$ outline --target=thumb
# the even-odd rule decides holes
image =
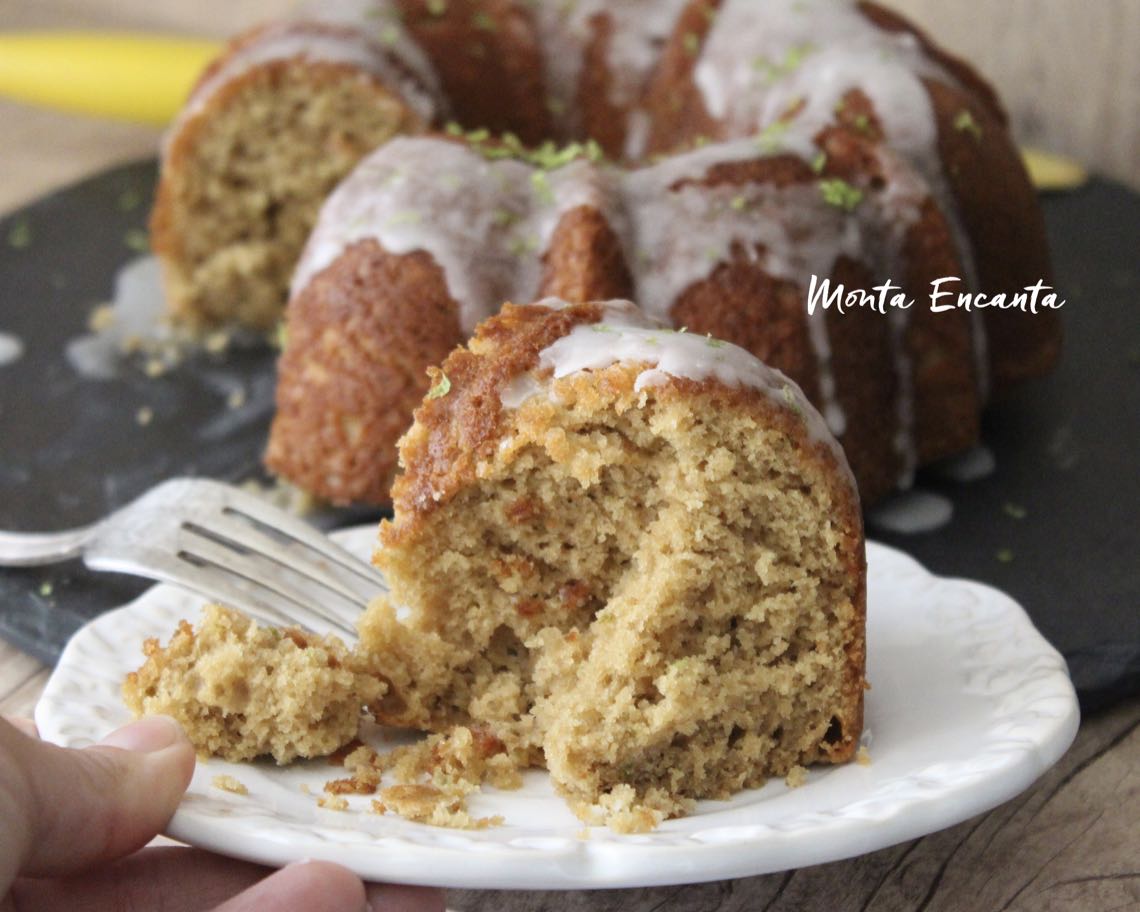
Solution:
[[[194,768],[194,750],[176,722],[162,715],[143,719],[115,731],[99,744],[82,750],[65,749],[27,737],[0,721],[0,810],[13,830],[7,835],[7,858],[0,861],[0,870],[14,862],[16,871],[0,871],[0,884],[16,876],[56,876],[80,871],[98,862],[126,855],[143,846],[166,826],[189,782]]]

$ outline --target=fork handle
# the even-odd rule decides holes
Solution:
[[[84,545],[90,540],[98,524],[52,533],[29,533],[0,531],[0,566],[16,567],[25,566],[36,566],[56,563],[79,557],[82,553]]]

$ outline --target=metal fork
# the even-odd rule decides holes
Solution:
[[[0,566],[36,566],[82,557],[88,568],[125,573],[173,583],[242,610],[263,622],[299,625],[322,633],[330,628],[355,639],[355,623],[371,599],[388,590],[380,572],[335,543],[310,525],[249,493],[216,481],[186,478],[166,481],[102,520],[82,528],[53,533],[17,533],[0,531]]]

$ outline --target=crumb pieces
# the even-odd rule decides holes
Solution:
[[[808,772],[806,768],[800,765],[795,765],[787,773],[784,780],[786,786],[791,789],[802,787],[807,781]]]
[[[858,749],[855,756],[855,763],[861,766],[871,766],[871,757],[870,752],[865,745],[861,745]]]
[[[215,788],[238,795],[248,795],[248,789],[246,785],[232,775],[224,774],[216,775],[212,780],[212,784]]]
[[[153,409],[148,406],[142,406],[136,413],[135,420],[138,425],[142,427],[148,426],[153,421],[154,415]]]
[[[343,812],[349,810],[349,803],[347,799],[342,796],[336,795],[323,795],[318,799],[317,804],[321,807],[330,810]]]
[[[509,755],[500,740],[478,729],[460,726],[445,734],[436,734],[414,744],[402,746],[382,754],[364,744],[349,745],[342,762],[349,776],[328,781],[323,788],[330,796],[348,794],[379,794],[372,804],[372,811],[377,814],[394,813],[413,821],[457,829],[484,829],[502,824],[502,817],[475,818],[468,813],[467,798],[486,784],[503,789],[516,789],[523,784],[519,761]],[[381,779],[389,773],[397,784],[381,787]]]
[[[87,325],[89,330],[96,333],[105,331],[111,327],[116,321],[116,314],[114,308],[111,304],[105,303],[97,306],[88,314]]]
[[[221,329],[210,333],[203,339],[203,346],[208,353],[213,354],[220,354],[225,352],[229,347],[232,341],[231,332],[226,329]]]
[[[606,825],[614,832],[621,834],[636,834],[649,832],[655,829],[667,816],[666,808],[655,806],[655,789],[650,789],[646,796],[640,800],[634,787],[622,782],[603,795],[594,804],[572,803],[572,809],[579,818],[590,825]]]
[[[247,393],[244,387],[237,387],[228,394],[226,402],[227,406],[230,410],[235,410],[240,408],[247,402]]]
[[[390,811],[414,822],[459,829],[480,830],[502,825],[505,820],[500,816],[473,818],[467,812],[462,796],[451,794],[433,785],[418,783],[394,785],[381,790],[378,799],[372,800],[372,808],[375,813],[384,814]]]

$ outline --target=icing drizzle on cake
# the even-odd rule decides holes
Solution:
[[[534,395],[550,394],[549,382],[587,371],[601,370],[616,363],[646,364],[634,383],[636,392],[666,384],[671,377],[700,381],[712,379],[728,387],[743,387],[757,390],[801,419],[812,442],[829,447],[855,487],[844,453],[819,411],[811,404],[798,385],[781,372],[764,364],[750,352],[733,344],[697,334],[674,330],[653,319],[629,300],[602,301],[603,319],[598,323],[580,324],[540,352],[536,370],[518,376],[499,394],[504,408],[516,409]],[[556,297],[538,300],[535,306],[561,308],[569,305]]]

